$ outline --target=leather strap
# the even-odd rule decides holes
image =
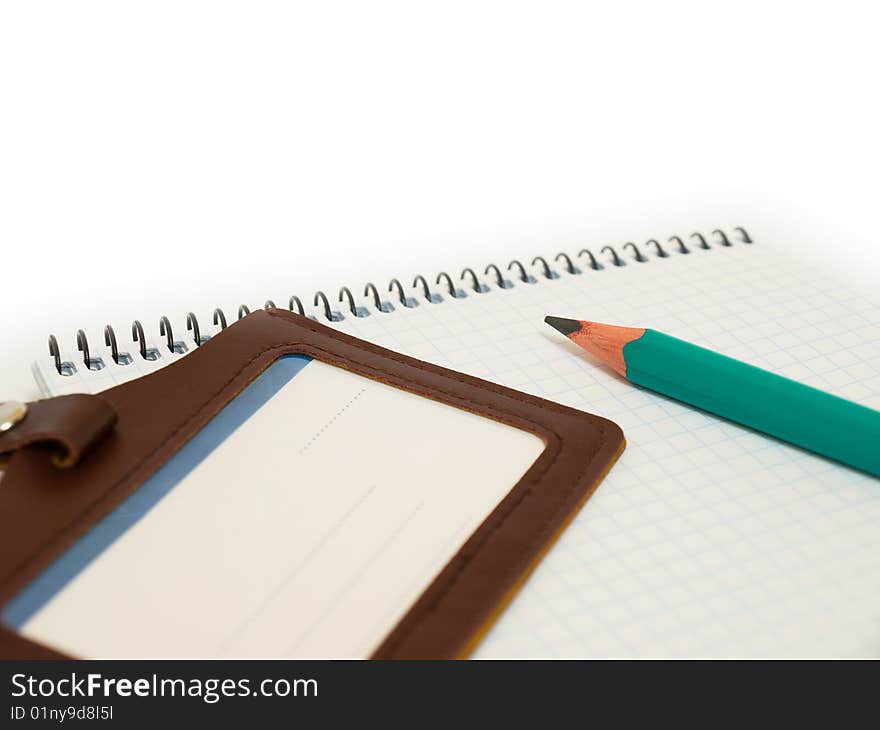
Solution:
[[[28,403],[25,417],[5,432],[0,433],[0,455],[7,454],[33,444],[47,444],[53,448],[52,461],[57,466],[67,468],[74,466],[103,438],[114,428],[117,416],[113,407],[97,395],[73,394]]]

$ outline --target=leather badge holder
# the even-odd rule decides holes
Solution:
[[[102,419],[93,429],[77,463],[64,469],[42,443],[24,443],[11,455],[0,488],[0,608],[94,524],[129,495],[266,368],[281,355],[300,353],[407,391],[503,422],[541,437],[545,450],[440,572],[375,651],[372,658],[452,658],[466,656],[574,514],[594,490],[625,447],[621,428],[608,420],[392,352],[286,311],[272,309],[251,313],[173,365],[99,394],[89,408]],[[60,654],[2,627],[0,631],[0,658],[62,658]],[[75,434],[54,433],[52,438],[62,443],[75,442]],[[75,418],[52,425],[57,431],[77,422]]]

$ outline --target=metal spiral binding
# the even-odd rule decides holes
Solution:
[[[574,257],[565,252],[558,253],[552,260],[561,265],[559,272],[543,256],[535,256],[528,267],[515,258],[503,270],[510,273],[510,278],[506,277],[501,267],[492,262],[483,268],[483,279],[470,267],[463,269],[457,281],[448,272],[440,272],[434,280],[434,290],[425,276],[417,274],[408,290],[397,278],[391,280],[386,289],[388,298],[383,298],[374,282],[366,283],[360,302],[349,287],[343,286],[339,291],[338,298],[342,311],[333,308],[327,295],[321,290],[314,294],[310,312],[296,293],[290,296],[287,307],[289,311],[316,321],[339,322],[349,317],[358,318],[392,313],[398,308],[404,309],[441,304],[446,299],[455,300],[522,286],[532,286],[543,280],[552,280],[567,276],[582,276],[589,270],[600,271],[606,268],[648,263],[653,258],[663,259],[676,255],[689,255],[694,250],[709,250],[716,246],[730,247],[738,243],[753,244],[752,239],[743,227],[734,227],[730,234],[718,228],[707,236],[696,231],[685,238],[673,235],[666,239],[667,248],[656,239],[648,239],[640,247],[633,242],[625,242],[619,250],[609,244],[600,248],[597,254],[584,247]],[[170,319],[164,315],[158,322],[158,334],[165,342],[157,348],[149,346],[142,323],[136,319],[131,325],[132,343],[131,353],[121,346],[112,325],[104,328],[104,341],[110,352],[110,363],[92,354],[85,331],[78,330],[75,337],[82,364],[62,360],[56,336],[49,335],[48,346],[55,370],[62,376],[71,376],[80,368],[95,371],[110,367],[127,367],[137,358],[153,362],[168,355],[181,355],[207,342],[213,335],[203,334],[196,313],[188,312],[185,320],[187,340],[175,340]],[[229,326],[225,312],[219,307],[213,310],[212,322],[218,332]],[[237,310],[237,320],[247,316],[252,310],[242,303]],[[267,299],[263,309],[276,308],[275,301]]]

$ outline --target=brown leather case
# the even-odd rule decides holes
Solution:
[[[251,313],[175,364],[95,396],[116,415],[115,427],[95,424],[94,434],[107,432],[74,466],[62,469],[43,445],[25,443],[12,456],[0,485],[0,607],[148,477],[280,355],[300,353],[423,396],[501,421],[540,436],[547,448],[438,575],[374,653],[373,658],[452,658],[466,656],[571,518],[590,495],[625,447],[621,428],[608,420],[404,356],[343,334],[301,316],[277,309]],[[61,658],[59,653],[0,628],[0,658]],[[53,427],[56,442],[77,442],[65,428],[83,429],[81,419],[62,417]],[[92,408],[103,421],[108,421],[107,408]]]

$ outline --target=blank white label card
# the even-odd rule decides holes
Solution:
[[[435,577],[544,450],[543,441],[533,434],[360,376],[303,356],[286,356],[274,363],[130,497],[120,504],[5,607],[4,622],[27,637],[76,656],[110,658],[159,657],[368,657]]]

